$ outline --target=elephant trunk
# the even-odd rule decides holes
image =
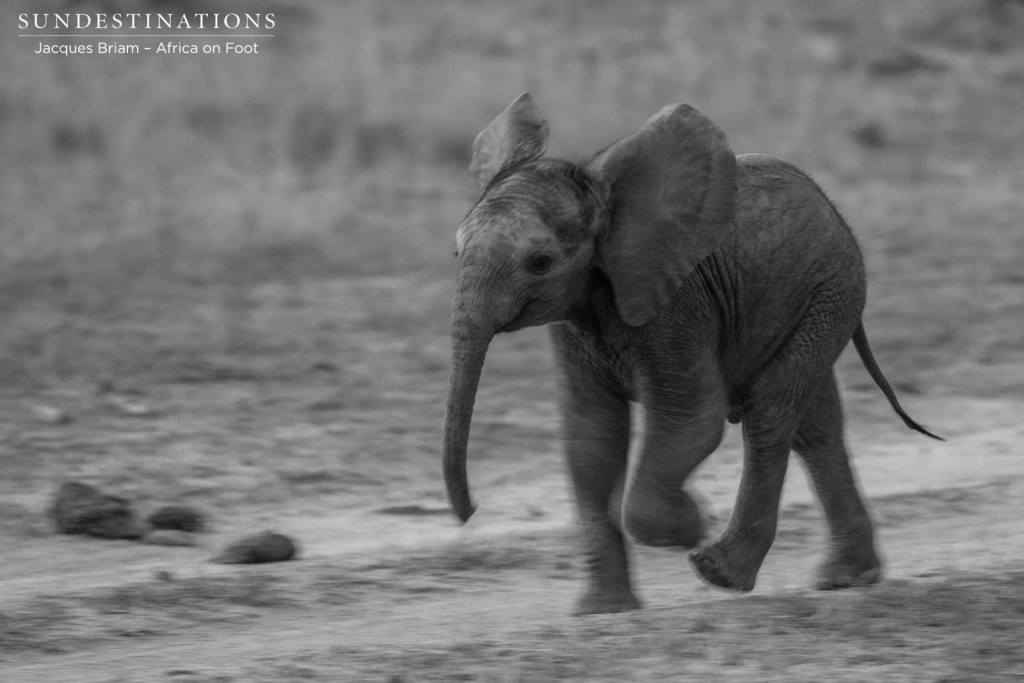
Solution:
[[[474,403],[485,356],[496,326],[480,324],[480,316],[470,313],[464,283],[460,282],[455,299],[452,329],[452,355],[443,438],[443,469],[449,499],[455,514],[463,522],[467,521],[477,509],[470,496],[467,475],[467,447]],[[487,310],[478,303],[472,310]]]

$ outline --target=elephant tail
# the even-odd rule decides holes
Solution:
[[[873,355],[862,322],[856,329],[852,338],[855,347],[866,369],[876,384],[882,391],[897,414],[909,428],[939,441],[945,441],[945,439],[929,431],[910,417],[902,407],[894,391],[878,365]]]

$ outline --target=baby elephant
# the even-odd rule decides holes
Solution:
[[[475,394],[488,345],[494,334],[549,323],[559,367],[564,437],[587,559],[588,586],[576,609],[579,614],[623,611],[640,607],[631,586],[624,534],[649,546],[696,546],[705,534],[698,508],[681,487],[693,469],[719,446],[726,420],[742,424],[746,454],[733,517],[721,537],[691,552],[692,565],[707,582],[749,592],[774,538],[781,491],[791,449],[802,457],[823,505],[831,534],[829,553],[816,581],[823,590],[873,583],[881,577],[871,521],[858,491],[843,439],[843,415],[832,366],[851,337],[868,372],[908,427],[934,437],[905,413],[873,358],[861,321],[866,289],[862,256],[847,224],[813,181],[794,166],[761,154],[734,156],[721,130],[689,105],[669,105],[633,133],[580,163],[543,158],[549,127],[525,92],[477,136],[471,166],[483,193],[457,231],[458,280],[453,304],[451,373],[444,429],[444,473],[454,513],[464,522],[474,513],[466,475],[467,444]],[[644,406],[645,438],[633,467],[627,468],[631,401]]]

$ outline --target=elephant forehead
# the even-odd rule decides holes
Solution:
[[[543,220],[527,207],[515,202],[509,202],[507,207],[493,201],[487,205],[478,204],[461,225],[456,235],[457,247],[460,253],[466,249],[470,241],[479,239],[492,247],[502,247],[517,250],[539,241],[554,237]]]
[[[527,170],[511,174],[491,186],[470,213],[463,225],[466,232],[476,229],[492,230],[503,234],[516,243],[535,242],[543,237],[554,237],[565,250],[574,251],[587,235],[587,228],[596,208],[587,203],[588,195],[561,174],[534,170]]]

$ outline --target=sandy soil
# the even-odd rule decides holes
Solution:
[[[821,594],[807,589],[815,563],[823,555],[823,519],[796,465],[789,475],[779,536],[752,594],[737,596],[700,584],[679,552],[635,549],[636,582],[647,609],[634,614],[577,618],[567,616],[582,579],[572,538],[572,510],[555,451],[520,462],[482,460],[471,469],[482,511],[462,529],[446,513],[440,490],[429,492],[420,484],[395,486],[390,464],[364,462],[361,472],[375,483],[346,493],[335,505],[269,504],[249,519],[233,521],[224,513],[201,549],[160,548],[44,534],[8,539],[0,569],[0,678],[6,681],[591,680],[1012,680],[1024,674],[1024,653],[1015,644],[1024,632],[1024,533],[1024,466],[1017,448],[1022,435],[1019,401],[915,397],[914,412],[951,439],[943,445],[900,430],[894,418],[850,425],[861,480],[879,524],[888,580],[874,589]],[[303,561],[259,568],[214,566],[207,561],[219,544],[255,524],[296,534],[303,547]],[[719,528],[727,518],[737,482],[739,454],[735,432],[692,482]],[[224,387],[214,385],[190,394],[223,399]],[[38,509],[38,496],[25,504]]]

